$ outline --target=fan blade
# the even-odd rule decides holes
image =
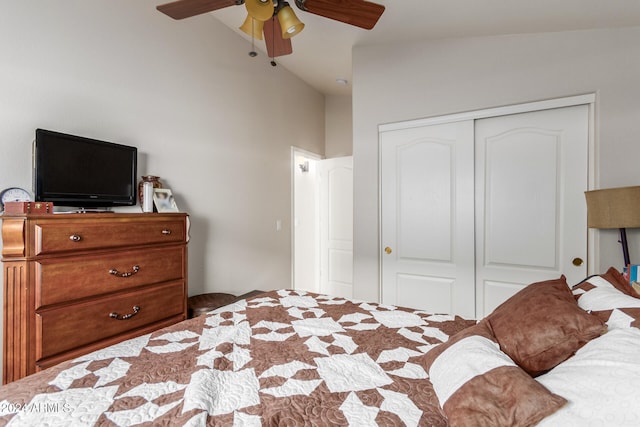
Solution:
[[[384,11],[385,6],[363,0],[296,0],[296,4],[301,10],[327,18],[369,30],[373,28]]]
[[[268,55],[269,57],[273,58],[290,54],[293,52],[292,48],[291,39],[286,39],[282,37],[282,30],[279,21],[274,16],[272,18],[264,22],[264,27],[263,32]]]
[[[243,4],[245,0],[180,0],[157,6],[156,9],[161,12],[176,20],[190,17],[209,12],[230,6]]]

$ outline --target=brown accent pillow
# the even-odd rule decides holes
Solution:
[[[486,319],[503,352],[507,354],[525,371],[534,377],[551,369],[574,354],[584,344],[606,332],[607,328],[603,321],[579,308],[564,275],[558,279],[535,283],[528,286],[496,308]]]
[[[482,375],[477,376],[467,383],[445,403],[443,409],[451,427],[504,426],[515,426],[524,427],[533,426],[565,405],[568,401],[560,396],[552,393],[541,384],[531,378],[528,374],[518,367],[498,367]]]
[[[458,333],[445,343],[439,345],[428,352],[424,361],[439,402],[451,427],[494,426],[533,426],[547,416],[555,412],[567,402],[564,398],[550,392],[515,364],[508,356],[501,352],[487,322],[483,321]]]
[[[617,270],[613,267],[610,267],[607,272],[603,275],[600,276],[608,281],[616,288],[626,294],[635,298],[640,298],[640,294],[637,293],[630,284],[628,280]]]

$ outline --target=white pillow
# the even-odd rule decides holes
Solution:
[[[624,294],[612,286],[598,286],[595,288],[582,294],[578,300],[578,305],[583,309],[587,311],[599,311],[610,310],[618,308],[640,308],[640,299]]]
[[[498,344],[482,336],[470,336],[454,344],[442,353],[433,363],[429,371],[429,376],[442,407],[446,401],[466,383],[478,376],[483,375],[494,369],[501,367],[518,367],[506,354],[501,351]]]
[[[638,400],[640,389],[640,329],[633,328],[611,330],[604,335],[589,342],[572,357],[545,374],[535,378],[550,391],[566,398],[570,402],[555,413],[541,421],[539,426],[583,427],[588,426],[640,427],[640,407]]]

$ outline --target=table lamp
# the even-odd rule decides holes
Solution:
[[[620,237],[620,242],[622,246],[625,267],[630,266],[630,260],[626,232],[626,228],[635,228],[640,227],[640,186],[624,187],[586,191],[585,194],[587,205],[587,225],[589,228],[606,229],[619,229]]]

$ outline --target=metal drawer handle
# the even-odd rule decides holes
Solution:
[[[111,312],[108,317],[118,320],[126,320],[131,318],[137,314],[140,310],[141,309],[140,307],[136,305],[137,306],[133,306],[133,313],[128,314],[124,315],[119,315],[119,314],[115,312]]]
[[[171,230],[167,229],[163,229],[161,233],[164,235],[170,235],[172,233]]]
[[[120,272],[116,269],[111,269],[109,270],[109,274],[116,276],[125,278],[133,275],[139,272],[140,268],[137,264],[132,267],[132,271],[128,272]]]
[[[81,236],[79,235],[71,235],[70,234],[69,239],[74,242],[79,242],[81,240]]]

